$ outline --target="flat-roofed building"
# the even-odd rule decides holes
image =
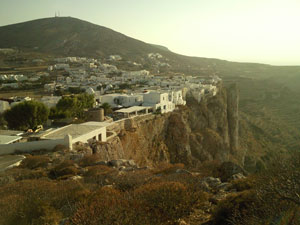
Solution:
[[[143,106],[152,107],[153,109],[153,111],[160,111],[161,113],[165,113],[174,111],[175,108],[175,104],[171,101],[169,99],[169,93],[165,91],[162,92],[158,91],[149,91],[143,94],[143,98],[144,102],[143,101]]]
[[[86,123],[88,124],[73,124],[56,129],[48,133],[41,137],[43,139],[53,140],[57,139],[61,139],[65,137],[67,135],[71,136],[72,142],[72,144],[79,142],[87,143],[88,142],[94,140],[105,142],[106,140],[106,124],[90,124]]]
[[[149,109],[151,109],[151,107],[139,106],[132,106],[134,107],[125,108],[117,110],[115,112],[122,115],[122,117],[127,118],[132,117],[130,116],[135,116],[143,114],[147,114]]]
[[[22,140],[22,137],[20,136],[14,136],[4,135],[0,135],[0,144],[9,144],[18,142],[21,138]]]

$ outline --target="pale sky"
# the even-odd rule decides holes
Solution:
[[[257,62],[278,65],[300,65],[300,0],[0,0],[0,26],[41,18],[54,16],[56,11],[60,11],[61,16],[70,16],[104,26],[134,38],[150,43],[164,45],[174,52],[186,55],[222,59],[243,62]]]

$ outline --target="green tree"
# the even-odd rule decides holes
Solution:
[[[84,93],[83,94],[71,96],[65,96],[58,102],[56,106],[56,110],[52,111],[55,112],[59,115],[64,115],[69,118],[74,117],[83,118],[84,116],[84,110],[90,108],[92,108],[94,104],[94,97],[95,96]]]
[[[34,101],[27,101],[20,103],[8,110],[4,113],[4,117],[8,124],[8,127],[12,129],[27,130],[27,129],[36,127],[36,126],[44,123],[47,121],[49,114],[49,109],[42,103]]]

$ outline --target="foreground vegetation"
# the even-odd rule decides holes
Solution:
[[[19,167],[8,170],[0,176],[0,224],[66,224],[70,225],[123,224],[179,224],[185,221],[189,224],[228,224],[258,225],[279,223],[284,224],[299,224],[300,206],[300,153],[295,153],[292,158],[278,160],[266,170],[248,177],[234,180],[230,179],[220,185],[207,188],[203,181],[209,176],[221,177],[221,171],[210,169],[219,165],[215,162],[205,165],[196,172],[190,172],[184,169],[184,165],[180,164],[171,165],[163,163],[154,169],[140,168],[118,168],[105,165],[97,160],[97,155],[87,155],[81,159],[74,160],[63,158],[58,146],[52,155],[46,154],[28,155]]]
[[[171,176],[168,171],[183,166],[177,165],[159,170],[143,170],[127,173],[121,172],[114,168],[101,165],[93,166],[87,166],[87,159],[79,163],[86,166],[79,168],[73,161],[67,160],[48,168],[49,158],[42,156],[31,156],[26,159],[19,168],[14,168],[7,172],[7,176],[14,180],[13,182],[8,181],[0,186],[0,224],[59,224],[64,218],[68,218],[64,224],[169,224],[190,214],[194,207],[207,199],[207,195],[202,190],[197,188],[196,179],[177,176]],[[75,179],[78,174],[83,176],[79,179]]]

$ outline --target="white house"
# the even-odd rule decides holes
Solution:
[[[142,104],[143,102],[143,96],[139,94],[125,95],[127,94],[109,94],[101,96],[100,95],[100,100],[101,104],[106,103],[110,104],[112,108],[123,106],[123,107],[138,106]]]
[[[72,83],[72,78],[68,76],[67,78],[66,76],[65,82],[68,84]]]
[[[73,144],[77,142],[81,142],[86,143],[90,141],[95,140],[105,142],[106,140],[106,127],[109,123],[93,122],[86,122],[88,123],[78,124],[73,124],[62,127],[49,132],[41,137],[42,139],[51,140],[57,140],[62,139],[67,135],[71,137],[71,143]]]
[[[103,65],[99,66],[104,73],[106,73],[119,72],[119,71],[116,66],[108,64],[101,64]]]
[[[49,66],[48,67],[48,71],[53,71],[54,67],[51,65]]]
[[[110,55],[109,58],[109,60],[115,61],[119,61],[123,59],[122,58],[120,55]]]
[[[50,84],[45,84],[44,87],[45,91],[50,92],[54,91],[56,86],[56,83],[48,83]]]
[[[151,91],[149,91],[143,94],[143,106],[149,106],[153,108],[153,112],[154,111],[160,110],[162,114],[163,113],[172,112],[175,108],[175,104],[171,101],[169,99],[169,93],[167,92]]]
[[[172,91],[169,91],[169,100],[170,100],[176,105],[186,105],[186,102],[183,98],[183,91],[181,90],[176,90]]]
[[[138,94],[132,94],[130,95],[123,95],[119,96],[113,100],[117,103],[115,104],[122,105],[124,107],[138,106],[142,104],[143,102],[143,96]]]
[[[54,68],[58,70],[63,70],[64,69],[65,70],[69,68],[70,68],[69,64],[56,64],[55,63]]]
[[[96,94],[95,93],[94,89],[91,87],[90,87],[85,90],[87,94],[92,95]]]

